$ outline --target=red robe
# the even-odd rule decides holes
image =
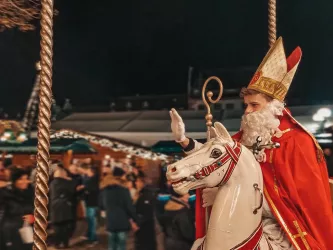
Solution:
[[[273,136],[272,141],[280,143],[280,148],[274,149],[266,150],[267,161],[260,164],[262,169],[265,187],[264,190],[265,197],[274,215],[296,250],[333,250],[333,216],[327,168],[321,149],[313,137],[285,110],[283,116],[281,116],[279,129],[286,132],[279,138]],[[199,233],[204,231],[205,224],[203,217],[200,222],[196,221]],[[237,141],[241,139],[241,131],[233,136],[233,139]],[[204,209],[198,208],[197,214]]]

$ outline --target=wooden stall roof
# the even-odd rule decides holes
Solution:
[[[73,154],[93,154],[98,153],[90,144],[87,140],[82,139],[60,138],[56,139],[51,139],[50,144],[50,154],[62,154],[70,150],[73,151]],[[32,138],[22,143],[18,143],[0,142],[0,152],[3,152],[15,154],[37,154],[37,146],[38,142],[37,138]]]

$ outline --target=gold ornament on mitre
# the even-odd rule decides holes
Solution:
[[[269,96],[282,102],[285,98],[287,93],[295,74],[302,56],[302,52],[300,47],[297,47],[287,59],[286,57],[282,37],[280,37],[270,49],[263,60],[253,77],[250,83],[247,88],[263,93]]]

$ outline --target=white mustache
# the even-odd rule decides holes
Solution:
[[[279,126],[280,122],[277,116],[282,115],[282,111],[284,107],[282,103],[276,100],[275,100],[270,103],[263,109],[246,115],[243,115],[241,123],[241,129],[243,132],[241,143],[247,146],[251,146],[255,143],[258,136],[262,137],[262,143],[266,144],[271,142],[271,138]]]

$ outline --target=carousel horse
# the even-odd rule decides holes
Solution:
[[[220,123],[214,123],[216,136],[207,142],[197,151],[177,162],[168,166],[167,175],[168,180],[172,182],[173,189],[180,194],[186,194],[190,190],[209,187],[219,187],[211,211],[206,237],[197,239],[192,246],[192,250],[224,250],[237,249],[252,250],[269,248],[263,233],[262,221],[263,187],[263,179],[261,169],[253,154],[249,149],[237,142],[233,141],[225,127]]]

